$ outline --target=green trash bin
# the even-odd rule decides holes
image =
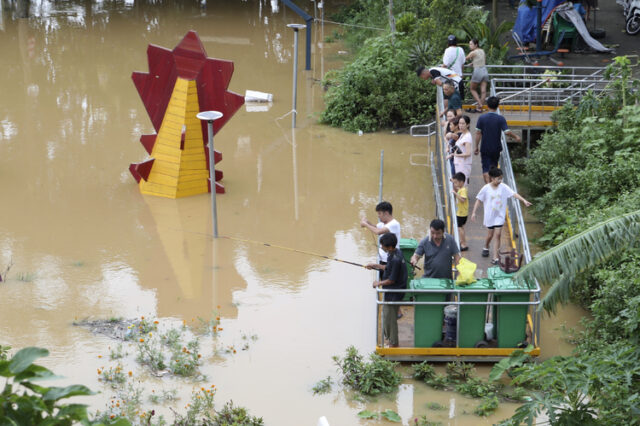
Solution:
[[[487,277],[491,280],[493,280],[505,278],[510,278],[515,274],[505,272],[499,267],[498,266],[494,266],[487,269]]]
[[[414,347],[431,347],[437,342],[442,341],[443,315],[444,303],[440,305],[416,305],[414,315]],[[430,293],[414,293],[415,301],[424,302],[445,302],[447,295],[451,293],[453,286],[453,281],[449,279],[423,278],[410,281],[410,288],[418,290],[427,289],[441,291]]]
[[[496,305],[497,333],[497,339],[498,347],[503,348],[514,348],[519,346],[526,338],[526,321],[529,305]],[[493,285],[496,290],[530,289],[529,286],[523,286],[517,283],[510,278],[505,277],[493,280]],[[530,301],[530,293],[498,293],[496,295],[496,302],[526,302]]]
[[[468,348],[476,347],[477,343],[484,342],[486,347],[485,334],[486,311],[487,305],[460,305],[459,321],[460,321],[458,329],[459,333],[458,343],[459,347]],[[487,302],[488,298],[488,292],[460,292],[460,302]],[[493,288],[491,281],[487,279],[480,279],[466,286],[455,286],[455,290],[488,290]]]
[[[410,264],[410,260],[416,249],[418,245],[418,241],[414,239],[402,238],[399,243],[399,247],[407,264],[407,288],[409,288],[409,283],[414,279],[415,275],[414,268]],[[410,293],[405,293],[403,300],[410,300],[411,298]]]

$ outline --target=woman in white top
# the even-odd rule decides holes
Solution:
[[[472,60],[474,70],[471,79],[470,90],[477,103],[476,112],[483,112],[482,108],[486,97],[486,93],[487,83],[489,79],[489,75],[486,66],[485,51],[479,47],[478,40],[474,38],[470,40],[469,44],[470,52],[466,57],[467,61]],[[478,85],[480,85],[480,94],[478,94]]]
[[[453,153],[449,154],[448,158],[453,158],[454,163],[455,173],[460,172],[464,174],[466,179],[465,181],[468,185],[470,176],[472,164],[472,138],[470,130],[470,118],[466,115],[458,117],[458,128],[460,135],[455,145],[457,149]]]

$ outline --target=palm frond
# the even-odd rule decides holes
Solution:
[[[634,244],[640,236],[640,210],[633,212],[611,218],[603,222],[599,223],[535,257],[530,263],[526,265],[515,275],[513,279],[523,282],[531,281],[535,278],[543,285],[551,285],[552,287],[542,300],[541,308],[553,313],[558,302],[565,303],[569,300],[570,288],[577,274],[595,265]]]

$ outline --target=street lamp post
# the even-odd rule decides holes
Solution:
[[[297,100],[297,77],[298,55],[298,31],[307,27],[303,24],[288,24],[287,27],[294,29],[294,49],[293,82],[293,97],[292,104],[293,102],[292,117],[292,127],[295,128],[296,126],[296,118],[297,112],[296,108]]]
[[[207,120],[208,130],[209,160],[210,181],[212,205],[212,215],[214,238],[218,238],[217,214],[216,197],[215,165],[213,134],[213,122],[223,116],[222,112],[214,111],[204,111],[197,114],[197,118],[203,121]]]

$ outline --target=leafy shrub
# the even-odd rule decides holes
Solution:
[[[210,426],[225,426],[229,425],[248,426],[263,426],[264,424],[263,419],[254,416],[250,416],[246,408],[233,406],[233,401],[230,401],[225,404],[221,410],[217,412]]]
[[[0,359],[0,376],[7,378],[3,391],[0,395],[0,424],[17,425],[70,425],[77,421],[86,424],[96,424],[89,418],[86,404],[65,404],[60,401],[70,397],[91,395],[95,393],[82,385],[73,385],[65,387],[46,387],[35,384],[34,380],[40,380],[54,377],[54,373],[42,366],[33,363],[36,359],[47,356],[50,352],[44,348],[30,347],[19,350],[11,359]],[[110,423],[122,426],[130,425],[128,421],[123,419]]]
[[[482,403],[477,406],[474,410],[474,414],[481,416],[487,416],[493,414],[499,405],[499,400],[494,394],[493,396],[485,397]]]
[[[319,121],[353,132],[360,130],[369,132],[384,128],[396,128],[425,123],[432,120],[435,101],[435,87],[417,78],[414,71],[419,66],[436,65],[440,63],[449,34],[456,34],[462,42],[466,34],[461,28],[467,24],[473,27],[487,17],[479,8],[471,7],[471,2],[464,1],[453,7],[447,0],[424,0],[418,1],[402,0],[393,2],[398,33],[394,34],[358,27],[351,27],[346,31],[345,40],[356,52],[355,60],[341,70],[329,72],[325,77],[324,85],[330,87],[325,97],[326,107]],[[340,11],[333,19],[360,26],[387,28],[387,3],[371,0],[356,0]],[[493,40],[508,29],[508,24],[503,24],[498,33],[486,33]]]
[[[312,390],[314,395],[319,394],[325,394],[331,391],[332,385],[332,380],[330,376],[326,378],[321,380],[313,386]]]
[[[475,374],[475,368],[473,364],[457,361],[447,363],[446,368],[447,378],[453,382],[466,381],[472,378]]]
[[[435,89],[416,76],[409,64],[408,51],[400,48],[392,43],[390,35],[369,39],[357,58],[342,69],[326,76],[325,83],[330,86],[325,98],[326,107],[321,116],[321,122],[353,132],[361,131],[370,132],[387,127],[398,127],[426,122],[433,114],[433,107],[435,96]]]
[[[334,361],[341,371],[343,375],[343,383],[354,390],[366,395],[377,395],[383,393],[388,393],[396,390],[402,379],[400,373],[394,370],[398,363],[386,360],[373,352],[370,356],[370,362],[365,362],[355,347],[351,346],[347,348],[345,357],[341,358],[336,356],[333,357]]]
[[[475,398],[480,398],[494,395],[500,390],[501,386],[497,384],[488,382],[482,379],[474,377],[470,377],[464,382],[459,383],[455,387],[456,392],[465,395]]]
[[[603,425],[640,424],[640,419],[632,413],[637,413],[639,408],[640,382],[640,366],[637,362],[640,352],[640,348],[627,342],[619,342],[614,344],[605,346],[596,354],[580,353],[570,357],[554,357],[540,364],[530,363],[515,370],[514,383],[540,391],[532,393],[532,399],[518,408],[512,420],[519,422],[526,422],[535,418],[542,409],[547,410],[551,424],[596,424],[593,417],[597,413],[598,423]]]
[[[429,361],[424,361],[418,364],[413,364],[412,368],[413,368],[414,373],[413,377],[419,380],[427,380],[433,378],[436,374],[434,367],[427,362]]]

